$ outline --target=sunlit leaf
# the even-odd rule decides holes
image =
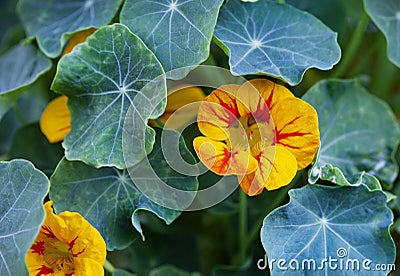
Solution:
[[[122,9],[120,18],[121,22],[127,26],[144,41],[155,54],[163,66],[166,72],[178,68],[189,66],[195,66],[206,60],[209,54],[209,50],[212,36],[216,22],[219,9],[224,0],[162,0],[158,1],[136,0],[127,0]],[[174,75],[168,76],[175,79],[183,78],[188,72],[188,69],[176,71]]]
[[[106,168],[96,169],[81,162],[72,162],[62,159],[51,179],[50,197],[54,202],[54,207],[57,212],[65,210],[78,211],[99,230],[105,240],[109,250],[124,248],[132,242],[136,236],[133,226],[144,238],[137,210],[146,210],[155,214],[169,224],[180,215],[181,211],[168,209],[153,202],[142,193],[132,181],[127,170],[118,170],[114,168]],[[157,136],[153,152],[148,157],[150,163],[157,175],[169,185],[185,190],[197,190],[197,177],[179,174],[167,165],[160,147],[160,135]],[[180,153],[187,159],[191,159],[193,164],[194,159],[185,147],[183,140],[180,140]],[[143,168],[140,162],[132,170]],[[150,175],[148,181],[152,181]]]
[[[38,77],[48,71],[51,67],[51,61],[37,50],[31,43],[26,45],[20,43],[9,50],[0,57],[0,119],[15,102],[21,94],[23,88],[31,84],[36,81]]]
[[[364,0],[365,11],[366,11],[373,21],[383,33],[385,36],[388,44],[387,49],[387,53],[390,60],[392,62],[397,66],[400,67],[400,49],[399,45],[400,41],[400,0],[387,0],[383,1],[379,0]]]
[[[275,210],[266,217],[261,232],[261,240],[270,262],[274,259],[272,270],[275,274],[310,272],[316,273],[316,275],[351,275],[345,273],[357,271],[356,275],[369,275],[368,267],[375,270],[375,264],[393,264],[395,257],[395,245],[389,233],[389,227],[393,220],[393,215],[391,211],[386,205],[386,196],[380,191],[369,192],[364,186],[356,187],[330,187],[318,185],[309,185],[301,189],[291,190],[289,194],[291,199],[288,204]],[[281,259],[285,259],[288,270],[279,270],[277,262]],[[289,262],[292,262],[292,268],[298,264],[299,268],[295,272],[289,268]],[[386,275],[389,271],[375,271],[376,275]],[[337,264],[337,269],[328,264]],[[338,269],[341,262],[344,269]],[[329,262],[330,259],[336,259],[336,262]]]
[[[332,68],[340,59],[340,48],[336,40],[337,35],[316,18],[289,5],[277,3],[273,1],[266,0],[253,3],[244,3],[238,0],[230,0],[221,10],[215,30],[215,35],[218,43],[229,56],[230,68],[233,74],[238,75],[264,73],[284,80],[292,85],[298,84],[301,80],[304,73],[308,68],[314,67],[325,70]]]
[[[25,265],[25,255],[33,242],[45,217],[45,212],[43,206],[43,201],[49,189],[49,182],[46,176],[41,172],[35,169],[33,165],[29,162],[24,160],[15,160],[8,162],[0,162],[0,230],[0,275],[29,275]]]
[[[153,54],[138,37],[131,33],[125,25],[115,24],[100,29],[88,38],[86,42],[77,46],[72,53],[62,57],[58,64],[57,73],[51,88],[55,91],[63,94],[69,97],[68,106],[71,113],[71,131],[66,137],[63,143],[66,158],[70,160],[80,160],[95,167],[108,166],[112,165],[122,169],[133,165],[141,160],[151,150],[154,139],[154,131],[150,131],[146,125],[148,117],[155,118],[162,114],[165,108],[166,89],[165,78],[161,77],[156,81],[151,81],[164,73],[161,65]],[[123,157],[122,140],[123,126],[126,114],[131,105],[134,111],[133,115],[138,123],[129,135],[136,138],[137,143],[131,146],[138,149],[130,160],[132,163],[126,165]],[[149,88],[149,83],[155,84]],[[148,89],[142,89],[145,85]]]
[[[194,272],[192,273],[191,273],[184,270],[171,265],[163,265],[150,271],[149,276],[199,276],[202,274]]]
[[[318,178],[330,181],[339,185],[360,185],[365,172],[376,177],[387,186],[391,186],[398,173],[398,166],[394,158],[394,154],[400,141],[400,129],[395,117],[387,104],[369,93],[356,81],[352,80],[341,81],[337,80],[320,81],[304,95],[303,99],[313,105],[317,111],[319,119],[319,127],[321,135],[321,145],[316,162],[310,173],[309,181],[314,184]]]
[[[39,1],[33,0],[21,0],[19,3],[19,12],[28,36],[36,36],[39,47],[48,57],[55,58],[61,54],[62,48],[65,44],[69,36],[75,32],[92,27],[99,28],[110,22],[119,8],[122,0],[115,0],[111,1],[107,0],[43,0]]]

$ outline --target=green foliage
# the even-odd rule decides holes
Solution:
[[[327,180],[340,185],[360,185],[365,172],[377,177],[381,181],[390,187],[398,174],[398,166],[394,154],[400,142],[400,129],[397,121],[387,104],[368,93],[357,81],[351,80],[342,81],[338,80],[320,81],[306,93],[303,98],[314,106],[317,111],[319,119],[319,127],[321,135],[321,144],[316,161],[311,171],[309,181],[314,184],[318,179]]]
[[[26,275],[25,257],[44,218],[43,202],[52,199],[56,213],[66,210],[79,212],[100,232],[107,245],[106,275],[265,275],[268,261],[262,255],[267,254],[273,274],[370,275],[366,269],[334,270],[327,264],[321,269],[281,270],[273,259],[297,260],[321,266],[323,258],[333,258],[343,262],[369,259],[372,270],[376,264],[400,265],[395,257],[400,221],[400,182],[398,174],[400,133],[400,54],[399,41],[400,0],[320,0],[257,0],[114,0],[6,0],[0,6],[0,114],[0,275]],[[299,172],[288,186],[253,197],[244,197],[241,188],[231,194],[225,190],[237,182],[237,176],[219,176],[207,170],[197,161],[192,139],[201,134],[195,122],[180,133],[163,126],[164,115],[172,114],[182,102],[191,98],[190,92],[178,99],[168,98],[175,86],[200,84],[207,95],[215,88],[211,84],[236,82],[236,75],[247,79],[266,78],[286,86],[317,110],[321,140],[319,150],[310,166]],[[62,143],[50,144],[40,130],[39,121],[46,104],[60,94],[68,97],[71,130]],[[99,29],[69,53],[60,57],[67,42],[75,33],[89,28]],[[201,201],[215,198],[225,199],[207,210],[188,211],[207,204]],[[201,65],[211,65],[228,69],[226,74],[203,67],[200,74],[191,74],[192,70]],[[190,120],[192,110],[187,109],[179,115],[179,120]],[[393,267],[385,271],[374,271],[378,275],[386,275]],[[208,194],[206,188],[220,184]]]
[[[149,135],[154,137],[154,133],[146,131],[146,122],[149,117],[155,118],[162,114],[166,106],[158,104],[166,97],[165,79],[161,77],[156,81],[151,81],[164,73],[160,64],[154,55],[138,37],[130,32],[124,25],[115,24],[100,29],[84,43],[77,46],[72,53],[63,57],[58,64],[57,73],[51,88],[55,91],[68,96],[69,100],[68,105],[71,115],[72,130],[66,138],[63,145],[66,150],[66,157],[70,160],[81,160],[88,164],[96,167],[107,166],[114,166],[122,170],[128,165],[134,165],[150,152],[154,138],[144,136]],[[130,116],[136,122],[131,134],[136,144],[145,143],[143,151],[135,152],[135,156],[131,156],[127,165],[123,157],[122,140],[123,124],[128,111],[131,106],[133,110]]]
[[[275,260],[275,264],[271,263],[270,267],[273,272],[276,268],[275,274],[281,274],[285,270],[277,270],[278,259],[284,259],[288,262],[282,266],[288,267],[291,260],[297,260],[300,267],[303,265],[302,260],[313,260],[309,263],[311,272],[316,270],[318,275],[335,273],[335,266],[326,266],[319,269],[323,260],[328,261],[331,257],[344,262],[352,258],[359,261],[361,275],[368,275],[368,268],[373,269],[375,264],[385,264],[394,262],[395,254],[395,247],[388,229],[393,220],[393,214],[386,205],[386,196],[380,191],[369,192],[365,187],[352,188],[348,187],[329,187],[317,185],[309,185],[304,188],[290,191],[289,195],[291,199],[290,203],[275,210],[266,217],[261,232],[261,240],[270,261]],[[371,260],[367,268],[361,263],[367,259]],[[377,275],[386,275],[387,271],[377,272]],[[291,264],[296,268],[296,261]],[[337,261],[338,268],[340,262]]]
[[[44,209],[41,203],[48,192],[49,188],[49,182],[46,176],[34,167],[30,162],[22,160],[15,159],[9,162],[0,162],[0,195],[1,199],[0,206],[0,275],[27,275],[25,263],[25,256],[36,236],[44,219],[45,213]]]
[[[284,4],[279,4],[273,1],[266,0],[255,3],[244,3],[238,0],[231,0],[222,9],[215,30],[215,36],[219,44],[229,57],[230,69],[234,75],[265,73],[274,77],[280,78],[292,85],[296,85],[300,82],[305,71],[311,67],[315,67],[326,70],[331,68],[340,60],[340,48],[336,41],[336,34],[317,19],[311,15]]]
[[[382,31],[386,38],[387,42],[387,47],[388,57],[396,66],[400,67],[400,49],[398,46],[399,41],[400,23],[400,1],[396,0],[378,1],[380,0],[364,0],[365,9],[368,14],[380,30]]]
[[[51,68],[51,61],[41,53],[31,44],[26,44],[21,43],[9,50],[0,57],[0,120],[12,105],[13,106],[23,90],[21,89],[36,81],[39,76],[43,74]]]
[[[43,53],[52,58],[59,56],[63,47],[71,34],[80,30],[86,29],[90,27],[94,27],[98,28],[103,26],[110,22],[119,8],[122,0],[116,0],[112,1],[104,0],[77,0],[57,1],[47,0],[38,2],[34,0],[21,0],[19,3],[19,11],[21,19],[24,24],[28,36],[37,38],[38,44]]]
[[[209,49],[219,9],[222,4],[223,0],[207,0],[199,1],[193,0],[177,2],[166,0],[154,2],[144,0],[140,1],[134,0],[127,0],[124,5],[120,17],[121,23],[125,24],[134,33],[138,35],[155,54],[160,61],[163,67],[166,72],[183,67],[195,66],[206,60],[209,55]],[[190,67],[185,69],[174,72],[167,77],[175,79],[181,79],[190,71]]]

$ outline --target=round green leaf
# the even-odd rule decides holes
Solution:
[[[195,66],[206,60],[209,54],[210,45],[220,6],[221,6],[224,0],[172,0],[151,1],[141,0],[127,0],[124,5],[120,17],[121,22],[130,28],[133,33],[137,34],[156,55],[163,66],[166,72],[179,68],[190,66]],[[189,68],[174,72],[169,77],[175,79],[181,79],[189,72]]]
[[[319,128],[321,136],[321,144],[316,161],[310,173],[309,179],[310,183],[315,183],[318,178],[330,181],[339,185],[360,185],[365,172],[376,177],[385,184],[391,186],[397,175],[398,168],[394,155],[400,141],[400,128],[393,113],[387,104],[369,93],[356,80],[326,80],[318,83],[314,86],[304,95],[303,99],[310,103],[317,110],[319,121]]]
[[[266,217],[261,232],[261,240],[266,252],[274,274],[291,274],[296,275],[302,271],[320,275],[370,275],[376,264],[393,264],[395,257],[395,245],[389,233],[389,227],[393,220],[393,214],[386,204],[386,196],[380,191],[370,192],[366,187],[330,187],[318,185],[309,185],[302,188],[289,191],[290,203],[275,210]],[[279,259],[285,259],[288,270],[279,270],[278,265]],[[375,271],[376,275],[385,275],[390,271]],[[289,267],[290,261],[293,267],[299,264],[300,269],[294,270]],[[336,258],[336,262],[328,261]]]
[[[400,67],[400,49],[399,45],[400,41],[400,0],[387,0],[383,1],[379,0],[364,0],[365,10],[370,17],[380,30],[382,31],[386,38],[388,44],[387,49],[388,58],[397,66]]]
[[[15,102],[21,94],[22,90],[21,89],[35,82],[39,76],[51,69],[51,61],[37,50],[33,45],[29,44],[20,43],[9,50],[0,57],[0,119]]]
[[[336,40],[337,35],[316,18],[289,5],[277,3],[274,1],[264,0],[253,3],[247,3],[237,0],[230,0],[221,10],[215,30],[215,35],[217,42],[228,55],[231,72],[235,75],[255,74],[264,73],[284,80],[293,86],[300,82],[305,71],[309,68],[314,67],[325,70],[332,68],[340,59],[340,48]]]
[[[25,27],[28,36],[36,36],[39,47],[49,57],[54,58],[60,55],[63,47],[70,35],[78,31],[92,27],[99,28],[110,22],[118,10],[122,0],[115,0],[111,1],[107,0],[43,0],[39,1],[33,0],[21,0],[19,3],[19,11],[21,19]]]
[[[98,169],[88,166],[81,162],[71,162],[63,159],[50,179],[51,183],[50,197],[54,202],[54,209],[58,212],[66,210],[76,211],[80,213],[93,225],[99,230],[105,240],[109,250],[120,249],[129,245],[135,239],[132,224],[144,239],[138,214],[138,210],[146,210],[155,214],[169,224],[173,222],[182,212],[169,209],[155,203],[146,197],[136,186],[132,181],[127,170],[120,171],[114,168],[104,168]],[[156,140],[153,152],[147,158],[159,177],[165,181],[168,185],[185,190],[197,190],[198,185],[196,177],[179,174],[167,165],[161,150],[160,134]],[[194,158],[186,148],[181,138],[180,143],[181,153],[186,159],[190,158],[194,163]],[[141,162],[131,169],[142,169]]]
[[[0,230],[0,275],[29,275],[25,263],[25,256],[28,250],[31,246],[38,232],[45,217],[45,212],[43,206],[43,201],[48,192],[49,186],[49,182],[46,176],[35,168],[30,162],[23,160],[13,160],[9,162],[0,162]]]
[[[171,265],[163,265],[150,271],[149,276],[201,276],[201,274],[197,272],[195,272],[191,273]]]
[[[112,166],[123,169],[141,160],[151,149],[154,139],[154,132],[149,131],[146,124],[148,118],[156,118],[165,110],[166,85],[163,68],[154,55],[139,38],[130,32],[128,28],[120,24],[115,24],[100,29],[90,36],[86,42],[77,46],[73,52],[61,58],[59,62],[56,75],[52,85],[53,90],[69,97],[68,104],[71,114],[71,131],[66,137],[63,143],[66,158],[70,160],[80,160],[95,167]],[[125,164],[123,156],[122,141],[123,124],[128,110],[131,105],[138,122],[131,134],[145,145],[146,152],[142,152],[142,145],[131,145],[140,149],[131,164]],[[147,135],[147,139],[143,138]]]

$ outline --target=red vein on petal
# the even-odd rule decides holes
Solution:
[[[46,242],[42,241],[36,241],[31,247],[32,253],[35,253],[39,255],[44,255],[44,243]]]
[[[44,225],[44,226],[41,227],[41,230],[43,234],[50,238],[56,238],[56,237],[53,232],[49,226]]]
[[[35,274],[35,276],[48,275],[54,273],[54,271],[50,268],[49,268],[44,265],[43,264],[40,268],[36,269],[38,272],[39,273]]]
[[[73,252],[73,248],[75,244],[75,243],[79,236],[76,236],[72,241],[68,243],[68,247],[69,246],[73,257],[76,257],[84,252],[85,252],[86,248],[85,248],[79,252],[75,253]]]

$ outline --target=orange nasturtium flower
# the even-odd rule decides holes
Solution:
[[[78,213],[65,211],[58,215],[54,214],[52,208],[52,201],[44,203],[46,214],[45,220],[36,239],[27,254],[26,258],[26,262],[30,275],[40,276],[45,275],[61,275],[65,276],[70,275],[104,275],[103,265],[106,258],[106,245],[100,233],[87,221]]]
[[[197,154],[202,162],[212,171],[219,175],[237,175],[241,187],[245,193],[252,196],[261,193],[263,189],[272,190],[277,189],[290,183],[297,171],[302,169],[311,163],[320,144],[317,113],[311,105],[296,97],[285,87],[264,79],[255,79],[240,85],[224,85],[215,90],[201,103],[198,114],[198,126],[204,136],[196,137],[193,143]]]

